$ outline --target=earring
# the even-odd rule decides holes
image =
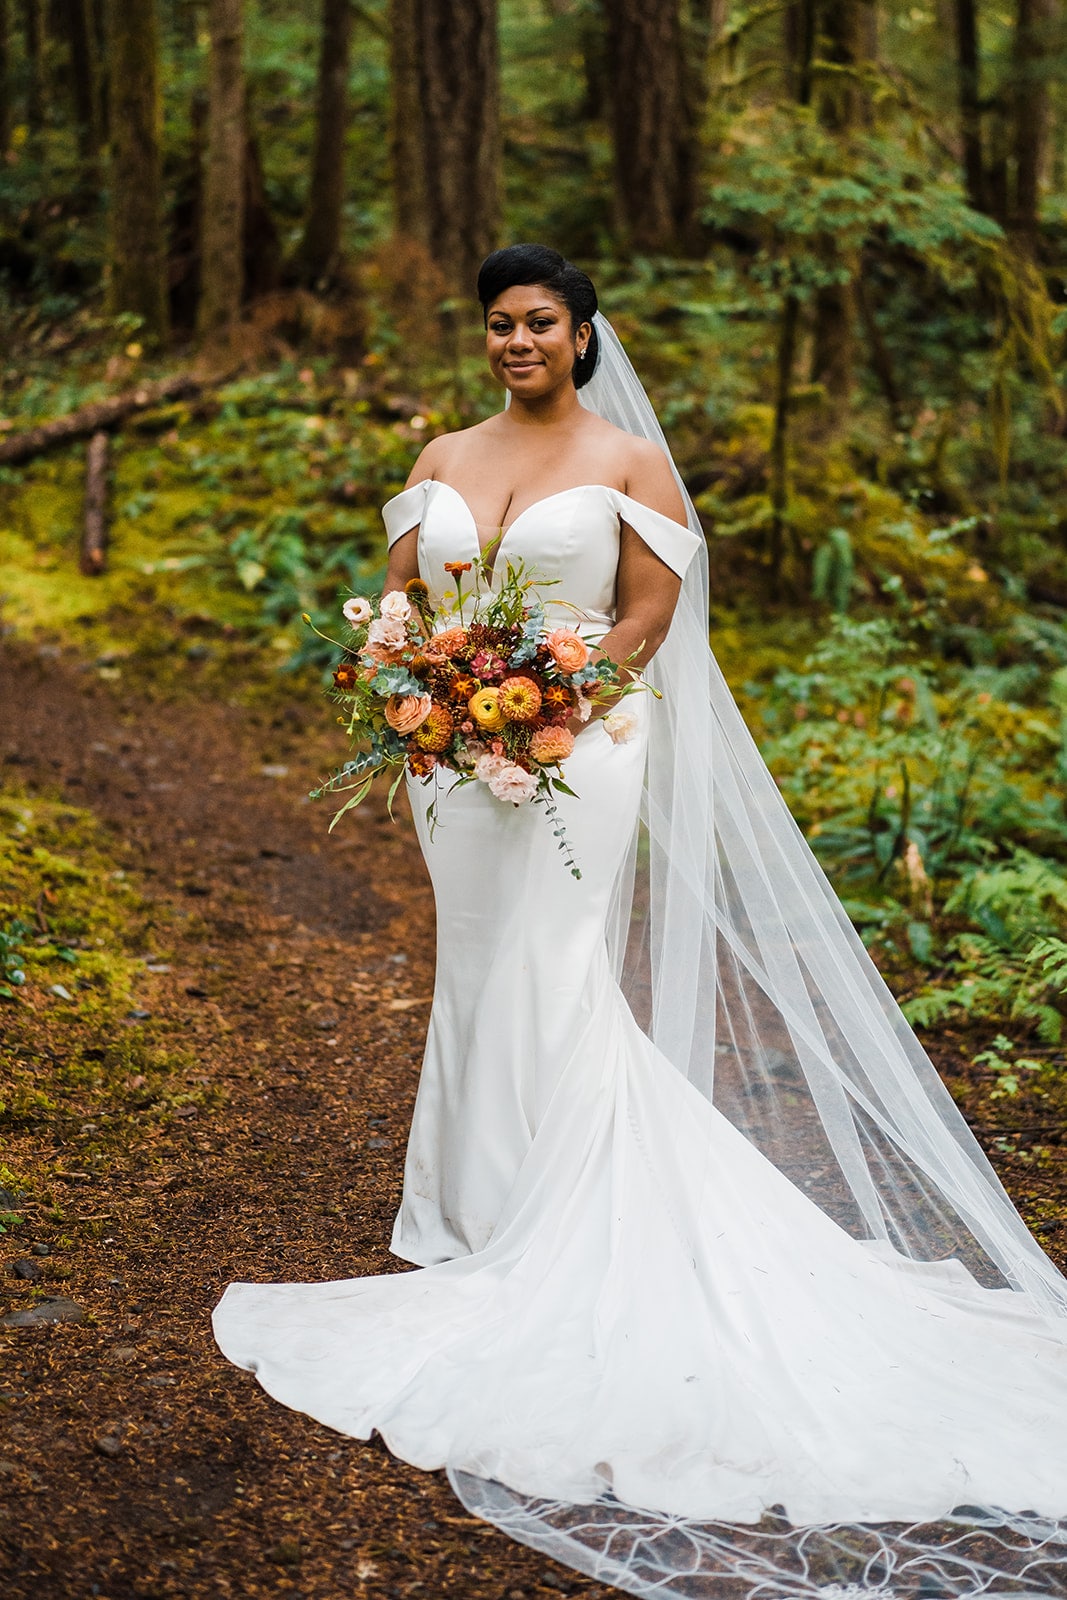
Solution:
[[[579,352],[579,360],[584,360],[586,356],[586,348],[582,348]]]

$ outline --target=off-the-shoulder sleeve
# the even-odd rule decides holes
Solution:
[[[397,494],[382,506],[382,515],[386,528],[389,548],[403,535],[420,524],[422,519],[427,491],[432,479],[424,479]]]
[[[683,577],[701,542],[699,536],[686,526],[616,490],[613,492],[615,507],[622,519],[631,527],[662,561],[672,569],[679,577]]]

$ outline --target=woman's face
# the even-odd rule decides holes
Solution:
[[[517,398],[534,399],[548,394],[570,380],[576,356],[587,345],[592,329],[587,321],[574,330],[568,306],[541,285],[511,287],[490,304],[487,317],[487,353],[491,371]]]

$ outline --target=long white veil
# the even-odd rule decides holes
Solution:
[[[641,832],[617,900],[614,955],[627,1000],[658,1048],[802,1191],[854,1237],[929,1276],[937,1294],[1001,1288],[1006,1304],[1060,1318],[1067,1347],[1067,1283],[1029,1233],[864,948],[781,798],[708,646],[709,586],[707,551],[701,537],[669,634],[647,674],[662,696],[652,723]],[[990,1507],[964,1507],[936,1524],[792,1527],[772,1511],[757,1525],[698,1522],[636,1510],[608,1496],[584,1506],[529,1499],[498,1483],[456,1472],[452,1486],[471,1511],[564,1563],[637,1595],[727,1599],[878,1594],[937,1596],[1067,1594],[1067,1525]],[[578,392],[583,404],[620,427],[669,449],[647,396],[609,322],[596,314],[600,356],[592,380]],[[998,1373],[975,1374],[976,1403],[997,1414]],[[696,511],[679,478],[691,529],[702,533]]]

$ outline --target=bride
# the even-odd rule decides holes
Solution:
[[[436,778],[409,780],[411,804],[436,898],[438,950],[435,993],[392,1250],[422,1270],[335,1283],[229,1286],[213,1317],[219,1347],[280,1401],[358,1439],[377,1431],[398,1456],[426,1470],[443,1468],[468,1509],[572,1567],[636,1595],[711,1597],[1047,1595],[1067,1593],[1067,1284],[1031,1238],[857,938],[762,764],[707,645],[708,581],[705,542],[649,403],[584,274],[547,248],[520,244],[490,255],[478,276],[491,371],[509,393],[507,409],[478,426],[432,441],[384,515],[391,545],[387,590],[419,575],[447,616],[453,565],[486,556],[490,586],[519,559],[542,583],[546,609],[619,661],[634,661],[657,693],[627,696],[625,714],[578,724],[561,813],[583,876],[571,877],[536,806],[502,804],[480,783],[441,795],[435,832],[423,820]]]

